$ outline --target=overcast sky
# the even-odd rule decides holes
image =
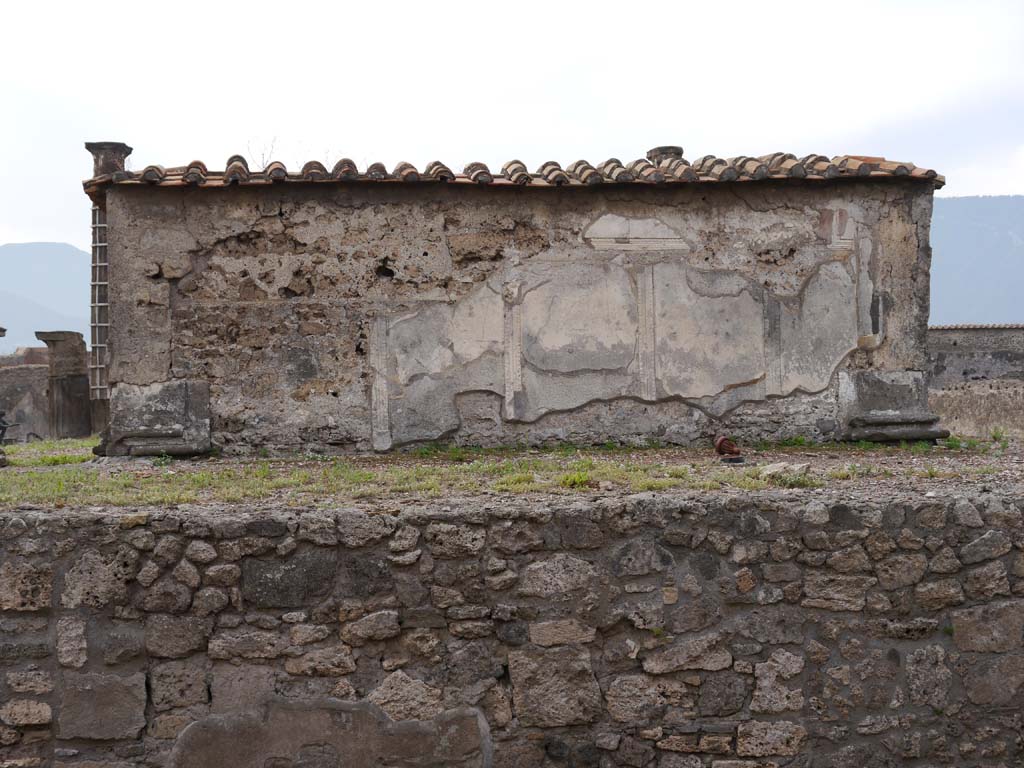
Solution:
[[[656,144],[682,144],[689,158],[775,152],[882,155],[934,168],[948,177],[945,195],[1024,194],[1024,1],[935,2],[639,2],[390,2],[291,2],[57,3],[38,1],[5,4],[0,62],[0,169],[0,242],[67,241],[84,248],[88,242],[88,204],[79,183],[92,172],[83,141],[120,140],[136,148],[129,166],[178,165],[197,158],[218,169],[236,151],[255,162],[271,154],[295,171],[309,158],[330,164],[347,155],[359,163],[409,161],[420,167],[437,158],[456,170],[475,159],[496,167],[516,156],[533,169],[544,161],[634,159]]]

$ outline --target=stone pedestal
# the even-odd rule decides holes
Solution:
[[[839,397],[845,439],[855,441],[863,440],[877,442],[908,440],[926,440],[943,439],[949,436],[949,431],[938,424],[939,416],[929,410],[927,378],[923,371],[845,371],[840,373]]]
[[[210,398],[209,384],[203,381],[189,380],[176,380],[144,386],[139,386],[122,383],[115,384],[112,391],[110,417],[101,450],[103,455],[169,455],[180,456],[206,453],[211,449],[209,404]]]

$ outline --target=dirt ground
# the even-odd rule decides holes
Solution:
[[[724,464],[709,445],[705,450],[655,446],[640,447],[559,445],[548,448],[491,450],[431,444],[403,453],[345,456],[210,457],[193,460],[96,458],[91,450],[96,440],[50,441],[6,448],[11,466],[0,471],[0,509],[106,505],[127,507],[180,504],[270,502],[294,506],[317,506],[349,500],[388,499],[396,502],[461,496],[584,495],[590,497],[672,489],[705,491],[780,489],[795,494],[870,493],[884,488],[935,495],[988,489],[1006,491],[1024,486],[1024,448],[999,434],[982,441],[949,440],[938,444],[801,444],[742,446],[744,464]]]

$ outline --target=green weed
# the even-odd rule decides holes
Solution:
[[[564,488],[575,489],[585,488],[591,485],[592,481],[589,472],[585,471],[573,471],[561,475],[557,481],[558,485]]]

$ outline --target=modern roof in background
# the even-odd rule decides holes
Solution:
[[[223,170],[211,170],[201,160],[174,167],[150,165],[139,171],[124,171],[124,158],[133,151],[126,145],[109,141],[85,145],[95,155],[95,176],[83,183],[89,194],[113,183],[170,187],[225,187],[235,185],[265,185],[284,182],[315,183],[377,182],[382,183],[447,183],[512,187],[583,187],[602,184],[624,184],[667,185],[716,182],[750,182],[793,179],[809,180],[918,178],[941,188],[946,179],[932,170],[879,157],[844,155],[829,158],[823,155],[796,156],[779,152],[758,157],[740,156],[726,159],[708,155],[691,162],[684,158],[682,147],[668,146],[651,149],[644,158],[626,163],[614,158],[595,165],[581,159],[564,167],[551,160],[532,172],[519,160],[511,160],[494,172],[481,162],[471,162],[458,174],[439,161],[430,162],[422,171],[407,162],[400,162],[390,171],[381,163],[373,163],[361,171],[351,159],[343,158],[330,167],[318,161],[309,161],[297,172],[289,171],[284,164],[275,160],[262,169],[252,169],[242,155],[230,156]]]

